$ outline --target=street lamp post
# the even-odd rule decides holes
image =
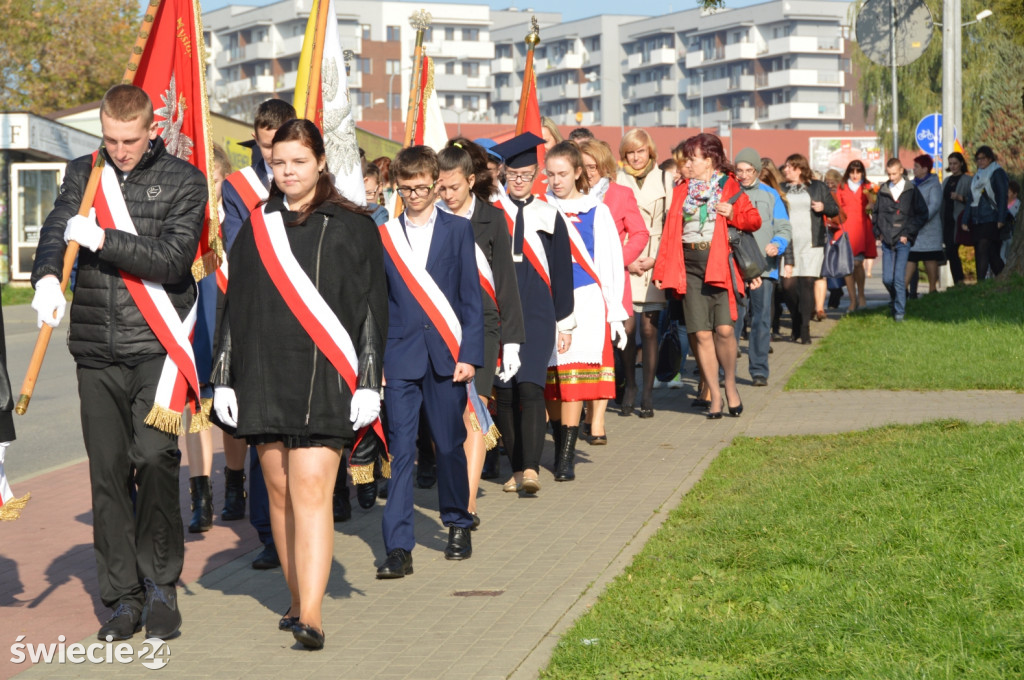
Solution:
[[[943,120],[941,140],[943,155],[947,157],[953,151],[956,131],[963,132],[962,109],[962,28],[979,22],[993,15],[992,10],[986,9],[977,14],[972,21],[961,23],[962,11],[961,0],[944,0],[943,7],[944,22],[940,24],[943,34],[943,51],[942,102]]]

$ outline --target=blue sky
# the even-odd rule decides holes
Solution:
[[[569,21],[599,14],[625,13],[627,7],[637,14],[656,15],[695,8],[697,0],[676,0],[672,2],[659,1],[638,3],[642,6],[629,7],[620,0],[561,0],[556,7],[562,12],[563,20]],[[522,10],[529,8],[546,11],[557,10],[551,4],[540,0],[489,0],[490,6],[495,9],[504,9],[514,5]],[[232,4],[240,4],[258,6],[269,4],[274,0],[254,0],[238,2],[227,0],[200,0],[203,11],[216,9]],[[735,8],[756,4],[765,0],[726,0],[728,7]],[[412,6],[417,2],[407,2]]]

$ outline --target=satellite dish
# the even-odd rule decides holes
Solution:
[[[868,0],[863,6],[856,19],[856,39],[860,48],[871,61],[883,66],[891,66],[890,45],[890,33],[893,16],[893,2],[895,6],[895,54],[897,66],[905,66],[920,58],[929,45],[934,30],[931,12],[922,0]]]

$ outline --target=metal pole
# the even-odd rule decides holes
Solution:
[[[703,133],[704,123],[704,92],[703,88],[704,80],[704,75],[703,70],[699,70],[700,86],[699,102],[700,110],[699,114],[700,130]]]
[[[390,141],[393,137],[392,126],[392,88],[394,79],[397,74],[393,73],[389,76],[387,111],[387,137]]]
[[[942,153],[945,158],[953,152],[954,144],[953,132],[956,118],[954,102],[959,98],[955,89],[955,75],[954,32],[959,32],[960,18],[955,12],[956,0],[943,0],[943,17],[942,32],[943,36],[942,65],[942,107],[943,123],[941,131]]]
[[[892,88],[892,124],[893,158],[899,158],[898,118],[898,90],[896,56],[896,27],[897,15],[896,0],[890,0],[890,57]]]
[[[962,63],[962,0],[952,0],[953,8],[952,18],[953,32],[953,58],[954,62],[953,75],[953,116],[952,124],[954,128],[950,133],[964,134],[962,100]],[[953,151],[953,146],[944,151],[947,155]]]

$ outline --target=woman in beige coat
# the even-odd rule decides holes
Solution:
[[[652,390],[654,382],[658,350],[658,326],[659,316],[666,306],[665,294],[654,286],[651,280],[666,214],[673,192],[673,176],[658,168],[656,148],[649,134],[643,129],[633,129],[623,137],[619,149],[622,166],[616,178],[617,183],[632,190],[649,233],[647,246],[638,259],[627,266],[632,290],[633,315],[625,324],[628,342],[623,354],[626,384],[620,414],[627,417],[633,413],[637,389],[635,374],[636,353],[635,330],[639,322],[643,348],[642,355],[643,390],[639,414],[641,418],[653,418]]]

